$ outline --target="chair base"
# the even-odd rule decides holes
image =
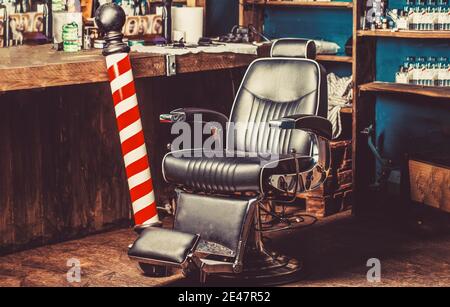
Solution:
[[[169,267],[163,266],[150,264],[143,262],[138,262],[137,265],[140,270],[141,270],[142,274],[148,277],[166,277],[171,275],[171,271]]]
[[[251,251],[246,256],[246,260],[243,267],[243,272],[238,274],[216,274],[208,276],[208,280],[219,283],[229,283],[250,286],[273,286],[298,281],[302,276],[302,262],[294,258],[279,254],[265,252]]]

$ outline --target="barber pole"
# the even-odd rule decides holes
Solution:
[[[95,19],[99,28],[105,35],[106,43],[102,53],[105,56],[117,123],[130,194],[134,215],[135,224],[140,227],[154,225],[159,223],[155,198],[142,125],[129,55],[130,47],[122,41],[123,36],[121,30],[125,22],[125,14],[122,8],[115,4],[104,4],[97,10]]]

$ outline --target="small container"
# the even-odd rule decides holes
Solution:
[[[63,51],[68,52],[76,52],[80,50],[80,46],[78,34],[78,26],[76,22],[74,22],[63,25],[62,29]]]
[[[97,49],[103,49],[105,44],[106,44],[106,41],[102,39],[95,39],[93,45],[94,48]]]
[[[78,41],[64,41],[63,44],[63,51],[66,52],[75,52],[79,51],[79,46]]]
[[[93,48],[94,40],[98,38],[98,29],[94,27],[86,26],[85,28],[84,26],[83,41],[83,49],[89,49]]]
[[[130,40],[129,39],[128,44],[130,47],[133,46],[144,46],[144,40]]]
[[[62,30],[62,37],[63,41],[77,41],[78,39],[78,27],[77,23],[73,22],[71,23],[70,23],[63,25]]]

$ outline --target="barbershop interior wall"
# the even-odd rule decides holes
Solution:
[[[345,55],[345,45],[347,41],[352,35],[352,10],[344,9],[310,8],[280,7],[266,7],[265,11],[264,34],[272,39],[284,37],[313,38],[313,39],[333,41],[340,46],[338,55]],[[351,64],[347,63],[323,63],[328,72],[333,72],[341,76],[347,76],[351,75]]]
[[[238,0],[208,0],[207,7],[206,17],[207,31],[206,36],[218,36],[223,35],[227,33],[231,30],[234,25],[238,24],[239,18],[239,7]]]

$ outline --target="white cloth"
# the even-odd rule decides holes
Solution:
[[[342,131],[340,112],[341,108],[347,106],[351,106],[352,96],[353,96],[352,89],[352,77],[339,77],[332,73],[327,74],[328,92],[328,118],[332,124],[333,128],[333,138],[338,138]]]
[[[211,46],[202,46],[194,47],[176,48],[164,46],[132,46],[131,49],[133,51],[145,53],[170,54],[168,55],[182,55],[192,53],[194,54],[202,52],[209,53],[222,53],[229,52],[243,54],[257,55],[258,46],[253,44],[225,43],[227,44],[219,44]]]

